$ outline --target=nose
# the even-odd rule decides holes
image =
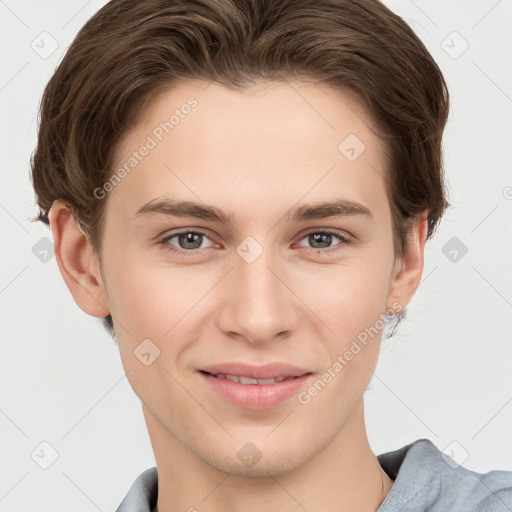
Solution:
[[[246,339],[250,344],[263,344],[275,340],[278,336],[283,337],[289,336],[297,327],[299,318],[299,299],[294,295],[287,273],[282,265],[274,258],[271,250],[265,250],[256,260],[249,262],[235,254],[234,261],[234,267],[223,282],[223,302],[218,320],[219,327],[224,333]]]

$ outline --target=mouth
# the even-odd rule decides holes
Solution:
[[[273,362],[262,365],[256,365],[252,363],[240,362],[227,362],[205,367],[198,368],[199,371],[212,375],[218,378],[227,378],[234,382],[239,382],[245,384],[258,384],[258,381],[264,381],[274,379],[268,383],[283,381],[290,378],[301,377],[312,372],[308,369],[283,362]]]
[[[279,376],[271,378],[259,378],[259,379],[241,375],[224,374],[220,373],[216,374],[208,372],[201,370],[201,373],[209,375],[213,377],[222,379],[226,379],[230,381],[246,385],[270,385],[282,382],[287,380],[291,380],[296,379],[302,376]],[[309,373],[303,374],[308,376]]]
[[[251,364],[239,363],[226,363],[206,368],[198,369],[197,373],[206,386],[215,393],[213,396],[241,409],[266,410],[276,407],[290,399],[311,383],[314,376],[314,372],[284,363],[272,363],[261,366],[255,366]]]

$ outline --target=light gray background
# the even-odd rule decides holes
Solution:
[[[390,341],[384,341],[379,365],[366,396],[367,427],[372,448],[378,454],[426,437],[475,472],[512,468],[512,170],[511,0],[435,1],[386,0],[386,4],[408,22],[425,43],[444,72],[450,89],[452,110],[444,141],[446,171],[452,208],[446,214],[436,238],[427,243],[423,281],[408,309],[408,319]],[[52,238],[47,228],[27,220],[36,214],[28,172],[30,155],[35,145],[38,107],[43,88],[77,31],[105,1],[0,1],[0,44],[2,60],[0,83],[2,176],[0,190],[0,217],[2,240],[0,255],[0,311],[1,319],[0,396],[0,511],[107,511],[115,509],[136,477],[145,469],[155,464],[139,401],[126,380],[116,347],[98,320],[88,316],[75,305],[50,252],[45,256],[42,238]],[[452,238],[467,247],[467,254],[447,257]],[[40,443],[48,442],[59,456],[47,470],[39,465],[51,462],[51,448]],[[38,54],[52,50],[47,31],[59,46],[50,56]]]

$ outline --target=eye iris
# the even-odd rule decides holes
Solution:
[[[332,235],[327,233],[319,233],[317,234],[313,234],[309,235],[309,240],[313,247],[318,248],[324,248],[329,246],[332,241]],[[316,242],[324,243],[328,244],[321,247],[314,246]]]
[[[178,238],[180,246],[185,249],[196,249],[200,248],[202,240],[202,234],[198,233],[192,233],[188,232],[186,233],[181,233]],[[199,243],[197,246],[193,246],[194,242],[196,245],[199,239]],[[192,246],[189,246],[190,243]]]
[[[179,246],[183,249],[199,249],[202,244],[203,234],[195,232],[184,232],[177,235]],[[328,248],[332,243],[333,234],[327,232],[317,233],[308,234],[308,239],[313,248]]]

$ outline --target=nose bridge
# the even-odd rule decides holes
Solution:
[[[286,282],[285,276],[279,276],[281,266],[272,249],[263,249],[253,260],[256,248],[253,241],[248,241],[248,245],[240,244],[234,260],[234,268],[230,275],[227,296],[221,316],[221,328],[226,332],[235,332],[242,335],[254,343],[270,341],[278,334],[293,328],[293,310],[291,300],[291,293],[282,281]]]

